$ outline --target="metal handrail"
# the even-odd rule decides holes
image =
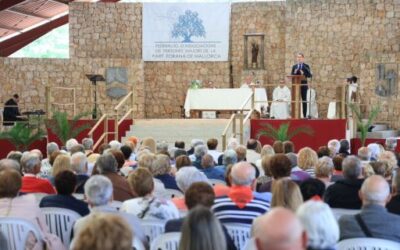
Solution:
[[[114,109],[115,113],[115,128],[114,139],[117,140],[118,140],[119,136],[119,127],[122,122],[130,115],[132,114],[132,120],[133,118],[133,108],[134,102],[133,87],[131,91],[117,104]],[[120,108],[130,99],[131,99],[131,108],[127,110],[123,116],[119,120],[119,112]]]
[[[133,93],[133,91],[130,91],[117,105],[114,109],[116,111],[120,109],[120,108],[128,99]]]
[[[92,138],[94,132],[107,117],[106,113],[105,115],[104,113],[102,116],[93,127],[88,133],[88,136]]]
[[[250,99],[254,96],[254,92],[252,92],[243,103],[240,108],[239,111],[242,110],[240,111],[246,110],[244,108]]]

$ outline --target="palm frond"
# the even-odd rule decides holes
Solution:
[[[4,139],[7,140],[15,146],[17,150],[25,150],[34,142],[41,139],[46,134],[40,129],[34,129],[28,126],[24,123],[17,122],[9,131],[5,131],[1,133],[0,134],[0,139]]]
[[[278,136],[278,130],[270,124],[268,123],[264,124],[262,126],[264,129],[259,130],[256,136],[259,138],[263,136],[270,138],[274,139],[272,140],[277,140]]]
[[[290,140],[295,136],[302,133],[312,136],[314,135],[314,131],[311,127],[307,126],[300,126],[293,129],[289,132],[287,136],[287,140]]]
[[[81,113],[73,117],[72,120],[68,120],[68,116],[66,112],[53,111],[52,120],[47,122],[47,126],[59,139],[64,146],[68,139],[74,138],[91,125],[87,124],[79,125],[77,124],[79,120],[90,113],[87,112]]]

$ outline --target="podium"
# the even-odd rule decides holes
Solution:
[[[289,75],[286,77],[292,80],[292,84],[291,91],[292,92],[291,96],[292,100],[290,101],[295,105],[291,105],[291,117],[297,119],[301,118],[301,105],[299,104],[302,104],[300,86],[301,88],[301,81],[305,79],[304,75]]]
[[[92,113],[92,119],[97,119],[97,84],[98,81],[105,81],[105,79],[102,75],[94,74],[86,74],[86,76],[91,82],[94,87],[94,105]]]

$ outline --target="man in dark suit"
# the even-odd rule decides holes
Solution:
[[[18,94],[14,94],[12,98],[7,101],[4,105],[3,116],[3,125],[6,126],[13,126],[15,122],[15,121],[22,120],[17,116],[21,116],[18,105],[19,100],[19,96]]]
[[[301,91],[302,107],[303,117],[306,118],[307,114],[307,89],[308,91],[307,78],[312,78],[311,70],[309,65],[304,63],[304,54],[300,53],[298,53],[296,57],[297,62],[298,63],[292,66],[291,74],[294,75],[302,75],[306,78],[305,79],[301,81]]]
[[[340,240],[363,237],[377,238],[400,242],[400,216],[389,213],[385,207],[385,204],[390,200],[390,187],[386,180],[382,176],[374,175],[365,180],[359,193],[363,205],[360,213],[356,215],[344,215],[339,219],[340,235]]]

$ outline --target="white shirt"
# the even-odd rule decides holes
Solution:
[[[286,119],[290,117],[289,112],[290,103],[291,99],[291,93],[290,89],[286,86],[281,87],[279,86],[274,89],[273,94],[273,102],[271,105],[271,117],[273,117],[279,119]]]
[[[136,216],[141,219],[149,219],[168,220],[175,219],[179,218],[179,212],[175,205],[169,200],[161,199],[153,196],[151,197],[140,197],[124,201],[121,206],[120,211],[135,215]]]

